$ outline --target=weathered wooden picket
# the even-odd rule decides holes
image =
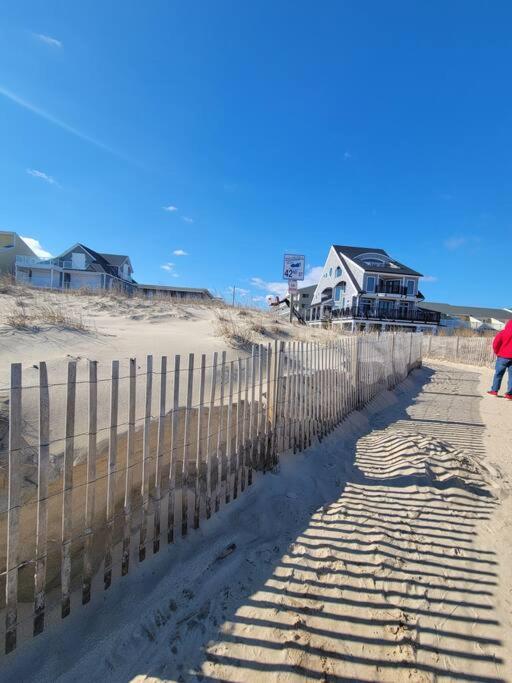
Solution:
[[[26,369],[17,363],[11,366],[8,448],[1,453],[4,474],[0,500],[0,575],[5,584],[4,635],[6,653],[12,651],[20,640],[41,633],[49,623],[68,614],[131,571],[134,563],[146,561],[150,549],[157,554],[164,538],[169,543],[186,534],[238,496],[260,476],[278,464],[280,453],[302,450],[331,431],[349,412],[361,407],[382,390],[393,387],[421,362],[421,334],[385,334],[341,338],[329,344],[282,342],[253,347],[251,353],[232,358],[225,352],[184,359],[177,354],[171,367],[165,355],[156,362],[150,355],[140,367],[135,359],[111,362],[107,376],[97,361],[69,361],[65,378],[52,382],[45,362]]]
[[[492,347],[492,338],[486,337],[442,336],[430,336],[423,336],[422,351],[423,358],[429,358],[479,366],[485,366],[492,367],[495,361],[495,357]]]

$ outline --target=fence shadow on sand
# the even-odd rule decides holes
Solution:
[[[90,665],[67,675],[75,680],[88,680],[108,670],[110,680],[130,680],[138,674],[157,680],[200,681],[256,681],[286,677],[295,680],[342,681],[453,681],[504,682],[501,628],[495,611],[498,570],[496,555],[482,544],[478,532],[497,504],[490,471],[480,462],[483,438],[476,373],[455,370],[422,368],[395,389],[396,403],[385,408],[380,397],[363,412],[354,414],[318,448],[300,458],[283,458],[279,475],[268,474],[257,482],[250,493],[203,531],[160,558],[160,583],[148,582],[142,596],[136,573],[127,579],[134,582],[130,601],[125,601],[126,590],[113,586],[112,600],[93,611],[71,613],[72,628],[46,632],[31,643],[27,656],[10,661],[1,673],[11,680],[21,680],[30,661],[32,673],[48,663],[48,647],[59,637],[59,651],[73,653],[73,663],[86,656]],[[111,610],[121,607],[133,626],[114,635]],[[89,654],[87,633],[91,627],[110,641]],[[229,544],[225,553],[198,566],[220,539]],[[195,559],[195,569],[184,576],[182,560],[184,555]],[[63,674],[65,664],[55,658],[51,674]],[[145,600],[140,619],[132,620],[140,597]],[[272,512],[262,516],[262,504]]]
[[[293,680],[349,681],[456,680],[486,683],[502,681],[501,636],[493,597],[498,571],[495,554],[477,542],[477,526],[489,518],[496,504],[489,471],[479,462],[483,429],[478,414],[477,373],[423,369],[398,390],[398,404],[373,415],[372,426],[340,447],[340,432],[334,433],[314,456],[320,481],[324,470],[336,471],[338,495],[325,498],[325,487],[318,485],[310,498],[303,494],[295,505],[306,510],[304,515],[275,500],[275,525],[264,538],[240,547],[233,554],[205,571],[199,592],[183,614],[180,608],[164,622],[165,639],[160,640],[158,625],[152,635],[163,650],[143,672],[158,679],[236,681],[291,676]]]

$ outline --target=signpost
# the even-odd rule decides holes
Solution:
[[[290,310],[290,323],[293,319],[293,294],[298,292],[298,288],[297,281],[304,281],[305,259],[305,255],[289,254],[284,254],[283,265],[283,279],[288,280],[288,286]]]

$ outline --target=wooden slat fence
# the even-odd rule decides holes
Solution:
[[[169,543],[199,527],[210,516],[242,494],[253,481],[278,464],[280,453],[301,451],[333,430],[352,411],[362,407],[382,390],[392,388],[421,363],[422,335],[406,333],[341,337],[329,344],[283,342],[254,346],[249,354],[220,354],[167,358],[103,362],[72,360],[53,377],[46,363],[24,368],[18,363],[11,365],[8,446],[0,453],[0,579],[3,583],[2,632],[6,652],[13,651],[19,641],[40,633],[50,624],[77,609]]]
[[[493,367],[495,362],[495,357],[492,347],[492,338],[486,337],[444,336],[436,336],[430,335],[423,337],[422,344],[422,354],[424,358],[429,358],[435,360],[442,360],[471,365],[480,366]]]

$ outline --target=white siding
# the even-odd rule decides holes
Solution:
[[[313,296],[311,303],[313,305],[321,303],[321,292],[327,288],[332,288],[334,297],[334,288],[338,282],[343,281],[346,283],[345,298],[345,306],[351,306],[353,297],[358,294],[350,276],[345,267],[341,262],[335,250],[331,247],[326,261],[324,266],[323,273]],[[357,281],[362,280],[362,270],[359,268],[352,268],[352,273]],[[343,304],[343,300],[333,302],[336,307],[341,307]],[[336,269],[341,267],[341,275],[336,275]],[[351,263],[347,260],[347,266],[352,267]]]

